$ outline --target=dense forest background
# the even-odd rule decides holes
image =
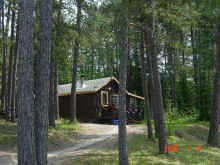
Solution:
[[[0,60],[2,65],[0,69],[1,77],[1,112],[4,111],[6,121],[15,121],[18,112],[18,155],[19,161],[26,161],[30,164],[36,160],[47,164],[47,147],[48,115],[50,125],[55,127],[55,119],[59,119],[58,102],[58,84],[68,84],[72,82],[70,106],[70,122],[76,125],[76,81],[81,74],[85,75],[86,80],[113,76],[119,79],[119,159],[119,164],[128,164],[126,140],[126,86],[128,91],[145,97],[145,109],[148,128],[148,139],[153,140],[151,121],[151,111],[155,124],[155,134],[159,142],[159,153],[163,153],[167,143],[166,136],[165,121],[193,115],[196,119],[209,121],[211,116],[209,135],[207,143],[214,146],[218,143],[220,80],[220,2],[216,0],[207,1],[203,0],[175,0],[171,1],[163,0],[156,2],[152,0],[147,1],[125,0],[75,0],[50,0],[22,1],[10,0],[6,1],[0,0],[0,27],[1,31],[0,38]],[[25,150],[24,144],[31,150]],[[24,143],[26,138],[29,143]],[[32,158],[28,161],[25,157]],[[24,155],[25,151],[29,156]]]
[[[208,120],[210,115],[211,99],[215,69],[216,47],[216,34],[217,24],[219,20],[219,9],[220,3],[217,1],[188,1],[184,0],[170,1],[163,0],[156,3],[155,13],[156,23],[155,23],[160,76],[161,80],[164,108],[169,115],[196,115],[202,120]],[[82,5],[81,28],[81,34],[77,33],[76,20],[77,5],[75,1],[61,0],[54,0],[53,6],[52,37],[52,71],[58,72],[58,84],[66,84],[71,82],[75,39],[79,36],[80,44],[77,75],[85,74],[86,80],[110,76],[112,75],[118,79],[119,77],[119,54],[118,35],[120,19],[118,15],[120,11],[120,6],[118,1],[83,1]],[[128,91],[135,93],[139,95],[143,95],[141,75],[140,51],[141,31],[143,28],[145,32],[145,38],[149,37],[149,26],[148,22],[151,9],[149,3],[144,1],[131,1],[129,4],[129,12],[128,17],[129,21],[128,42],[128,62],[127,85]],[[17,25],[18,19],[17,2],[12,0],[1,2],[1,27],[2,31],[1,36],[1,59],[2,65],[1,70],[1,88],[2,102],[7,97],[6,102],[14,102],[9,101],[14,90],[12,85],[16,78],[13,79],[13,73],[16,67],[16,48],[17,50],[16,42],[18,26]],[[39,28],[39,1],[35,1],[35,12],[34,35],[37,36]],[[149,48],[146,42],[145,53],[145,59],[149,53]],[[37,37],[35,37],[35,50],[37,43]],[[56,77],[56,73],[52,74]]]

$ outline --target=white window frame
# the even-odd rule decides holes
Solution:
[[[117,94],[113,94],[112,99],[112,101],[111,101],[113,105],[113,97],[116,96],[117,96],[117,105],[114,106],[117,107],[119,106],[119,95]]]
[[[108,91],[101,91],[101,105],[107,105],[109,104],[108,97]],[[106,104],[104,104],[103,98],[103,94],[106,94],[107,98],[106,97],[107,101]]]
[[[134,108],[137,108],[137,99],[132,97],[130,99],[130,108],[132,105],[132,100],[131,102],[132,99],[135,100]]]

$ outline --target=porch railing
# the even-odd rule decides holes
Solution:
[[[97,106],[96,111],[97,119],[118,119],[118,113],[119,111],[117,107],[113,106],[109,106],[111,105],[107,106]],[[127,107],[126,112],[127,118],[127,122],[129,123],[133,123],[137,121],[143,120],[144,118],[144,114],[142,109],[138,107],[137,108],[131,107]]]

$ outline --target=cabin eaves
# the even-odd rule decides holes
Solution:
[[[89,80],[85,80],[82,85],[81,82],[77,81],[76,92],[76,94],[85,94],[94,93],[96,92],[113,80],[114,81],[118,84],[119,84],[119,82],[116,78],[112,77],[107,77],[105,78]],[[71,95],[71,84],[62,84],[64,85],[59,85],[58,90],[58,95],[61,96],[67,96]],[[144,100],[144,98],[140,96],[136,95],[126,91],[127,93],[127,95]]]

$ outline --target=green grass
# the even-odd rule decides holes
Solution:
[[[83,128],[79,127],[78,123],[72,123],[68,121],[70,120],[66,120],[61,118],[62,119],[56,120],[56,125],[55,129],[58,130],[62,130],[77,131],[81,131],[82,129]]]
[[[82,128],[76,123],[71,123],[67,120],[64,119],[60,119],[56,121],[56,126],[55,128],[51,127],[49,127],[48,136],[50,142],[55,143],[55,141],[62,140],[69,141],[70,137],[71,139],[71,134],[81,131],[82,131]]]
[[[184,119],[176,120],[171,122],[167,122],[166,125],[169,126],[168,144],[178,146],[178,152],[166,154],[158,155],[158,144],[156,139],[154,142],[149,141],[146,134],[142,134],[136,135],[130,139],[129,139],[128,143],[129,163],[132,165],[158,165],[162,164],[175,165],[179,165],[183,164],[189,165],[193,164],[206,165],[216,165],[220,164],[220,148],[216,148],[206,145],[206,143],[208,132],[208,122],[199,122],[192,118],[186,118]],[[70,165],[73,164],[84,165],[103,165],[101,164],[107,165],[118,164],[118,155],[117,146],[113,146],[104,152],[95,152],[79,156],[74,157],[70,160],[62,164]],[[201,152],[196,152],[196,146],[202,146]],[[190,146],[190,151],[188,151],[188,146]]]
[[[190,164],[197,164],[204,165],[202,164],[216,165],[220,164],[220,148],[216,148],[206,145],[207,138],[208,134],[208,130],[209,122],[201,122],[197,121],[193,118],[185,118],[182,119],[166,122],[167,137],[169,145],[177,145],[179,151],[175,153],[166,154],[158,155],[158,144],[156,139],[154,142],[149,141],[146,134],[142,134],[136,135],[129,139],[128,143],[129,163],[132,165],[138,165],[147,164],[151,165],[168,164],[173,165]],[[79,156],[76,156],[67,162],[62,163],[68,165],[74,164],[83,165],[83,164],[90,165],[111,165],[118,164],[118,154],[117,145],[109,147],[104,151],[97,151]],[[76,133],[82,130],[78,124],[74,124],[70,123],[66,120],[61,119],[61,120],[56,121],[56,128],[49,127],[49,142],[60,140],[68,141],[71,137],[71,133],[72,134]],[[16,127],[17,127],[15,123],[7,122],[0,120],[0,147],[3,147],[5,145],[16,145],[17,138],[16,131]],[[202,146],[202,152],[196,152],[195,150],[196,146]],[[187,146],[190,146],[190,153],[188,150]],[[220,138],[219,141],[220,144]]]
[[[76,123],[74,124],[69,122],[68,120],[60,119],[56,121],[56,127],[54,128],[49,126],[48,134],[49,140],[50,142],[54,142],[60,140],[64,140],[68,141],[71,135],[72,134],[80,131],[83,129]],[[17,142],[17,124],[15,123],[9,122],[5,122],[5,120],[1,119],[0,122],[0,146],[8,145],[15,146]]]
[[[0,120],[0,145],[5,145],[16,144],[17,140],[17,136],[16,131],[17,127],[15,123],[7,122],[6,122],[2,120]]]

